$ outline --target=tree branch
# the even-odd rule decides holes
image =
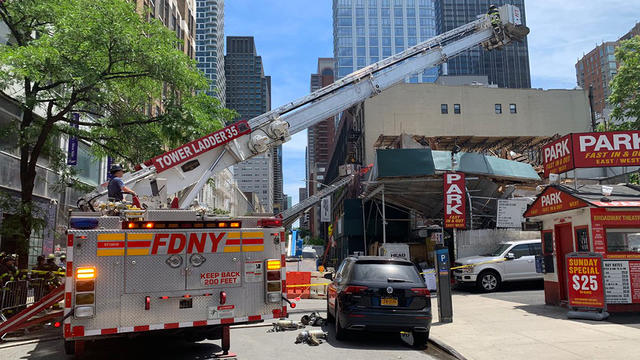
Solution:
[[[15,28],[15,24],[12,18],[7,10],[5,6],[1,1],[0,3],[0,15],[2,19],[9,29],[15,38],[18,45],[23,46],[24,44],[22,40],[22,34],[18,32],[19,31]]]
[[[99,127],[116,128],[124,126],[139,125],[143,125],[158,122],[163,120],[163,115],[158,116],[144,120],[119,123],[111,124],[107,124],[95,122],[88,122],[76,121],[72,119],[64,118],[60,120],[74,125],[79,125],[91,127]],[[85,112],[89,111],[74,110],[74,111]]]

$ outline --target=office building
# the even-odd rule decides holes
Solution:
[[[225,104],[225,83],[224,60],[224,0],[196,0],[196,23],[197,27],[196,32],[196,59],[198,67],[209,81],[209,86],[208,94],[219,98],[222,104]]]
[[[249,119],[271,110],[271,87],[270,76],[265,76],[261,57],[257,55],[254,38],[247,36],[227,36],[227,53],[225,57],[226,97],[226,107],[237,111],[240,119]],[[275,170],[274,164],[282,161],[274,161],[273,157],[277,155],[277,148],[252,158],[234,166],[234,175],[240,189],[244,192],[254,193],[258,195],[261,205],[266,212],[274,212],[274,176]]]
[[[610,89],[609,85],[611,81],[617,73],[618,65],[615,58],[615,49],[618,45],[620,41],[627,40],[635,36],[640,35],[640,23],[636,23],[636,25],[626,34],[616,41],[604,42],[597,46],[586,54],[575,63],[577,85],[592,92],[593,100],[592,99],[593,110],[595,113],[596,121],[608,120],[611,112],[611,106],[606,102],[610,94]]]
[[[433,0],[333,0],[334,57],[336,62],[336,78],[341,78],[356,70],[402,51],[436,35],[434,5]],[[437,69],[427,69],[406,79],[410,82],[434,82],[437,78]]]
[[[516,42],[505,47],[501,50],[488,51],[479,46],[465,51],[448,61],[440,67],[441,74],[452,75],[487,75],[490,83],[502,88],[531,88],[527,38],[522,43]],[[440,34],[476,20],[478,16],[486,13],[490,4],[501,6],[505,4],[511,4],[516,6],[521,10],[523,24],[526,25],[526,18],[524,0],[434,0],[435,6],[435,16],[437,27],[437,33]]]

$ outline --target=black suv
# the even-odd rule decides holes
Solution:
[[[341,264],[328,288],[327,311],[329,321],[335,322],[336,339],[344,339],[350,330],[391,332],[411,331],[413,336],[415,348],[424,348],[427,344],[432,317],[430,293],[417,267],[409,261],[402,259],[374,256],[347,257]]]

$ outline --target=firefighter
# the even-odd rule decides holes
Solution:
[[[66,272],[66,254],[62,253],[64,254],[61,254],[59,259],[60,261],[60,267],[61,271]]]
[[[15,265],[16,259],[15,255],[5,255],[1,261],[0,266],[0,286],[4,286],[5,283],[9,281],[13,281],[17,278],[18,273],[17,269]]]
[[[40,300],[45,294],[44,286],[45,284],[45,276],[47,267],[44,254],[37,257],[37,263],[33,270],[34,270],[31,279],[31,285],[34,289],[35,301]]]
[[[118,164],[115,164],[111,166],[110,172],[113,176],[108,185],[108,197],[110,201],[123,201],[124,199],[123,193],[128,193],[137,196],[137,194],[131,189],[124,185],[122,178],[124,172],[122,166]]]
[[[494,29],[495,30],[499,32],[501,21],[498,8],[494,5],[493,4],[489,6],[488,16],[490,17],[491,24]]]

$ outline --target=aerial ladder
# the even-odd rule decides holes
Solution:
[[[289,140],[291,136],[323,120],[336,115],[352,106],[389,88],[414,74],[443,63],[462,52],[479,45],[489,50],[501,48],[514,40],[521,41],[530,30],[522,25],[520,9],[512,5],[505,5],[499,8],[498,14],[484,14],[474,21],[432,38],[395,55],[356,71],[315,92],[246,121],[240,121],[165,153],[145,162],[138,171],[126,173],[123,177],[124,183],[139,195],[145,208],[160,209],[169,207],[169,200],[180,191],[182,195],[176,205],[181,209],[191,209],[195,198],[210,177],[228,167],[260,154]],[[95,210],[95,204],[106,200],[107,192],[106,184],[102,184],[92,192],[79,199],[78,204],[83,211]],[[307,207],[320,200],[317,196],[306,202]]]

